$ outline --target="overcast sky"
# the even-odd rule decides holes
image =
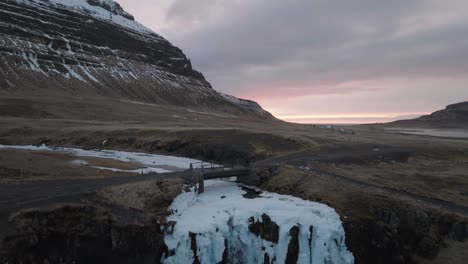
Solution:
[[[468,0],[393,0],[389,1],[359,0],[200,0],[118,0],[126,10],[135,15],[138,21],[154,30],[182,49],[192,61],[194,68],[202,72],[215,89],[243,98],[255,100],[279,118],[300,122],[373,122],[412,117],[437,110],[448,104],[468,100]]]

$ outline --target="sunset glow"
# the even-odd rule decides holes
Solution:
[[[329,122],[338,123],[360,123],[364,120],[368,120],[370,122],[378,122],[378,120],[390,121],[397,120],[402,118],[417,117],[428,113],[390,113],[386,114],[370,113],[364,113],[360,114],[358,113],[356,114],[320,114],[298,115],[274,115],[278,118],[291,122],[303,122],[308,123],[312,122],[317,123],[331,123]]]
[[[161,34],[183,50],[191,60],[194,68],[202,72],[215,89],[239,97],[256,101],[279,118],[295,122],[329,122],[352,123],[383,122],[413,117],[432,112],[452,103],[468,100],[468,34],[468,17],[465,12],[468,7],[467,1],[453,0],[395,1],[379,2],[364,0],[350,2],[334,1],[281,1],[277,0],[237,1],[204,0],[198,1],[168,0],[120,0],[121,4],[135,16],[137,20]]]

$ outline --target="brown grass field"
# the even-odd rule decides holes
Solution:
[[[398,213],[416,208],[439,214],[447,214],[466,219],[459,211],[453,211],[452,207],[468,207],[468,139],[446,138],[390,133],[381,125],[343,126],[327,129],[317,125],[294,124],[272,119],[266,120],[247,115],[243,116],[212,112],[206,109],[191,109],[132,102],[103,98],[28,98],[0,97],[0,144],[43,144],[66,147],[101,148],[184,156],[232,165],[249,162],[265,162],[281,166],[280,171],[260,186],[265,189],[325,203],[335,208],[346,222],[371,220],[375,223],[380,223],[377,212],[389,210]],[[126,169],[136,169],[139,165],[101,159],[76,157],[54,153],[12,150],[0,150],[0,184],[20,184],[38,180],[108,178],[116,176],[128,176],[128,173],[97,170],[89,167],[98,166]],[[152,182],[110,187],[99,192],[99,197],[122,206],[140,210],[148,210],[155,201],[164,201],[164,207],[175,193],[170,191],[171,182],[157,183]],[[468,243],[449,240],[444,243],[439,255],[429,263],[463,263]],[[340,175],[340,178],[304,171],[305,166]],[[81,166],[71,165],[70,160],[87,160],[89,166]],[[148,188],[156,186],[164,186],[165,192],[158,192],[158,188]],[[343,133],[341,128],[354,133]],[[449,205],[440,206],[439,200]],[[402,192],[389,192],[386,188]],[[418,200],[419,195],[427,200]],[[165,211],[158,207],[158,212]]]

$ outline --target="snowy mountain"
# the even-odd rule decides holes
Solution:
[[[234,97],[224,95],[214,90],[201,73],[193,69],[190,61],[183,52],[161,36],[135,21],[132,15],[123,10],[119,4],[109,0],[2,0],[0,4],[0,94],[38,96],[50,95],[79,96],[101,96],[164,105],[180,106],[239,114],[252,114],[263,117],[272,117],[255,102],[240,100]]]

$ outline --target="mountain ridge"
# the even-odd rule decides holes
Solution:
[[[395,126],[424,127],[445,128],[449,128],[468,127],[468,100],[463,102],[451,104],[445,107],[445,109],[439,110],[427,115],[422,116],[414,119],[404,120],[400,120],[388,123],[387,125]]]
[[[116,2],[97,0],[7,0],[0,3],[0,94],[35,97],[60,95],[92,97],[98,96],[165,105],[198,108],[205,111],[225,112],[238,115],[245,114],[263,118],[272,118],[271,114],[264,110],[256,102],[239,100],[240,104],[235,100],[229,100],[221,93],[215,90],[202,74],[192,68],[191,62],[183,52],[158,34],[140,24]]]

